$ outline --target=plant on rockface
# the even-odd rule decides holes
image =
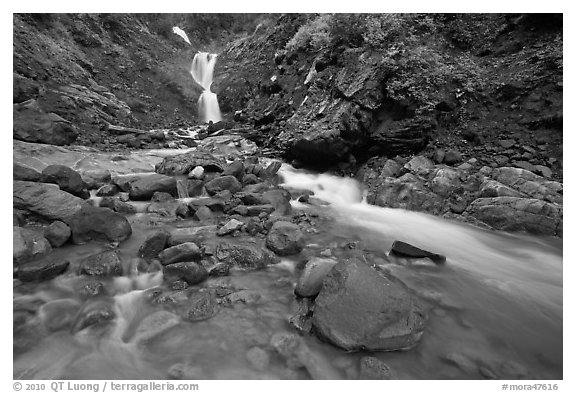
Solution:
[[[332,18],[332,14],[323,14],[313,19],[301,26],[291,39],[286,43],[286,51],[311,50],[317,51],[329,45],[332,39],[330,32],[329,20]]]

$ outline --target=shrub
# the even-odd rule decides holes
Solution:
[[[331,43],[332,39],[330,32],[329,20],[333,17],[329,14],[323,14],[313,19],[300,27],[293,37],[286,43],[286,51],[311,50],[317,51],[326,47]]]

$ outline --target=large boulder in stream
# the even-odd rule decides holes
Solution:
[[[150,200],[155,192],[166,192],[170,194],[175,195],[177,191],[177,182],[175,178],[159,174],[151,174],[140,178],[129,185],[129,197],[133,200]]]
[[[85,203],[82,199],[62,190],[56,185],[23,181],[13,181],[13,204],[16,209],[26,210],[48,219],[66,221],[72,218],[75,214],[79,212]]]
[[[80,174],[74,170],[64,165],[48,165],[42,172],[41,181],[45,183],[53,183],[58,185],[61,190],[68,192],[74,195],[80,196],[85,187],[84,183]]]
[[[242,189],[242,185],[237,178],[231,175],[221,176],[217,177],[210,181],[205,184],[205,188],[209,195],[214,195],[222,191],[227,190],[233,194],[240,191]]]
[[[87,204],[83,204],[78,212],[73,217],[66,221],[72,232],[72,241],[76,244],[82,244],[87,242],[92,239],[119,242],[126,240],[132,233],[132,229],[130,224],[124,216],[109,209],[105,208],[95,207]]]
[[[14,226],[13,229],[13,261],[18,262],[37,256],[46,254],[51,252],[52,248],[49,242],[40,231],[38,231],[31,229]]]
[[[59,275],[64,273],[67,269],[70,263],[69,261],[52,255],[40,257],[21,265],[18,267],[17,276],[22,282],[39,281],[44,281],[49,280]]]
[[[423,333],[426,317],[404,283],[387,273],[375,270],[359,260],[342,261],[333,267],[324,281],[322,289],[316,298],[312,320],[315,332],[328,341],[345,350],[390,351],[408,349],[417,344]]]
[[[266,238],[266,246],[278,255],[285,256],[296,254],[303,250],[305,243],[304,236],[297,225],[286,221],[277,221],[272,226]]]

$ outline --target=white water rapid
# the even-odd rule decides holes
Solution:
[[[206,52],[198,52],[195,56],[192,63],[191,73],[193,78],[203,89],[203,93],[200,95],[198,103],[200,117],[203,122],[207,122],[211,121],[215,123],[222,120],[216,94],[210,91],[210,88],[213,81],[213,74],[217,56],[216,54],[210,54]]]

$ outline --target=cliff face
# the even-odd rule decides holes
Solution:
[[[257,127],[253,139],[281,151],[286,157],[306,166],[338,166],[351,173],[358,163],[380,156],[408,155],[422,151],[431,157],[438,148],[457,149],[465,158],[477,157],[481,164],[489,164],[497,156],[520,159],[499,146],[498,139],[513,139],[520,145],[534,146],[535,139],[547,140],[534,164],[549,165],[557,177],[562,177],[562,16],[552,15],[292,15],[283,16],[261,27],[251,36],[233,43],[220,55],[215,84],[223,108],[230,112],[241,110],[235,117]]]

